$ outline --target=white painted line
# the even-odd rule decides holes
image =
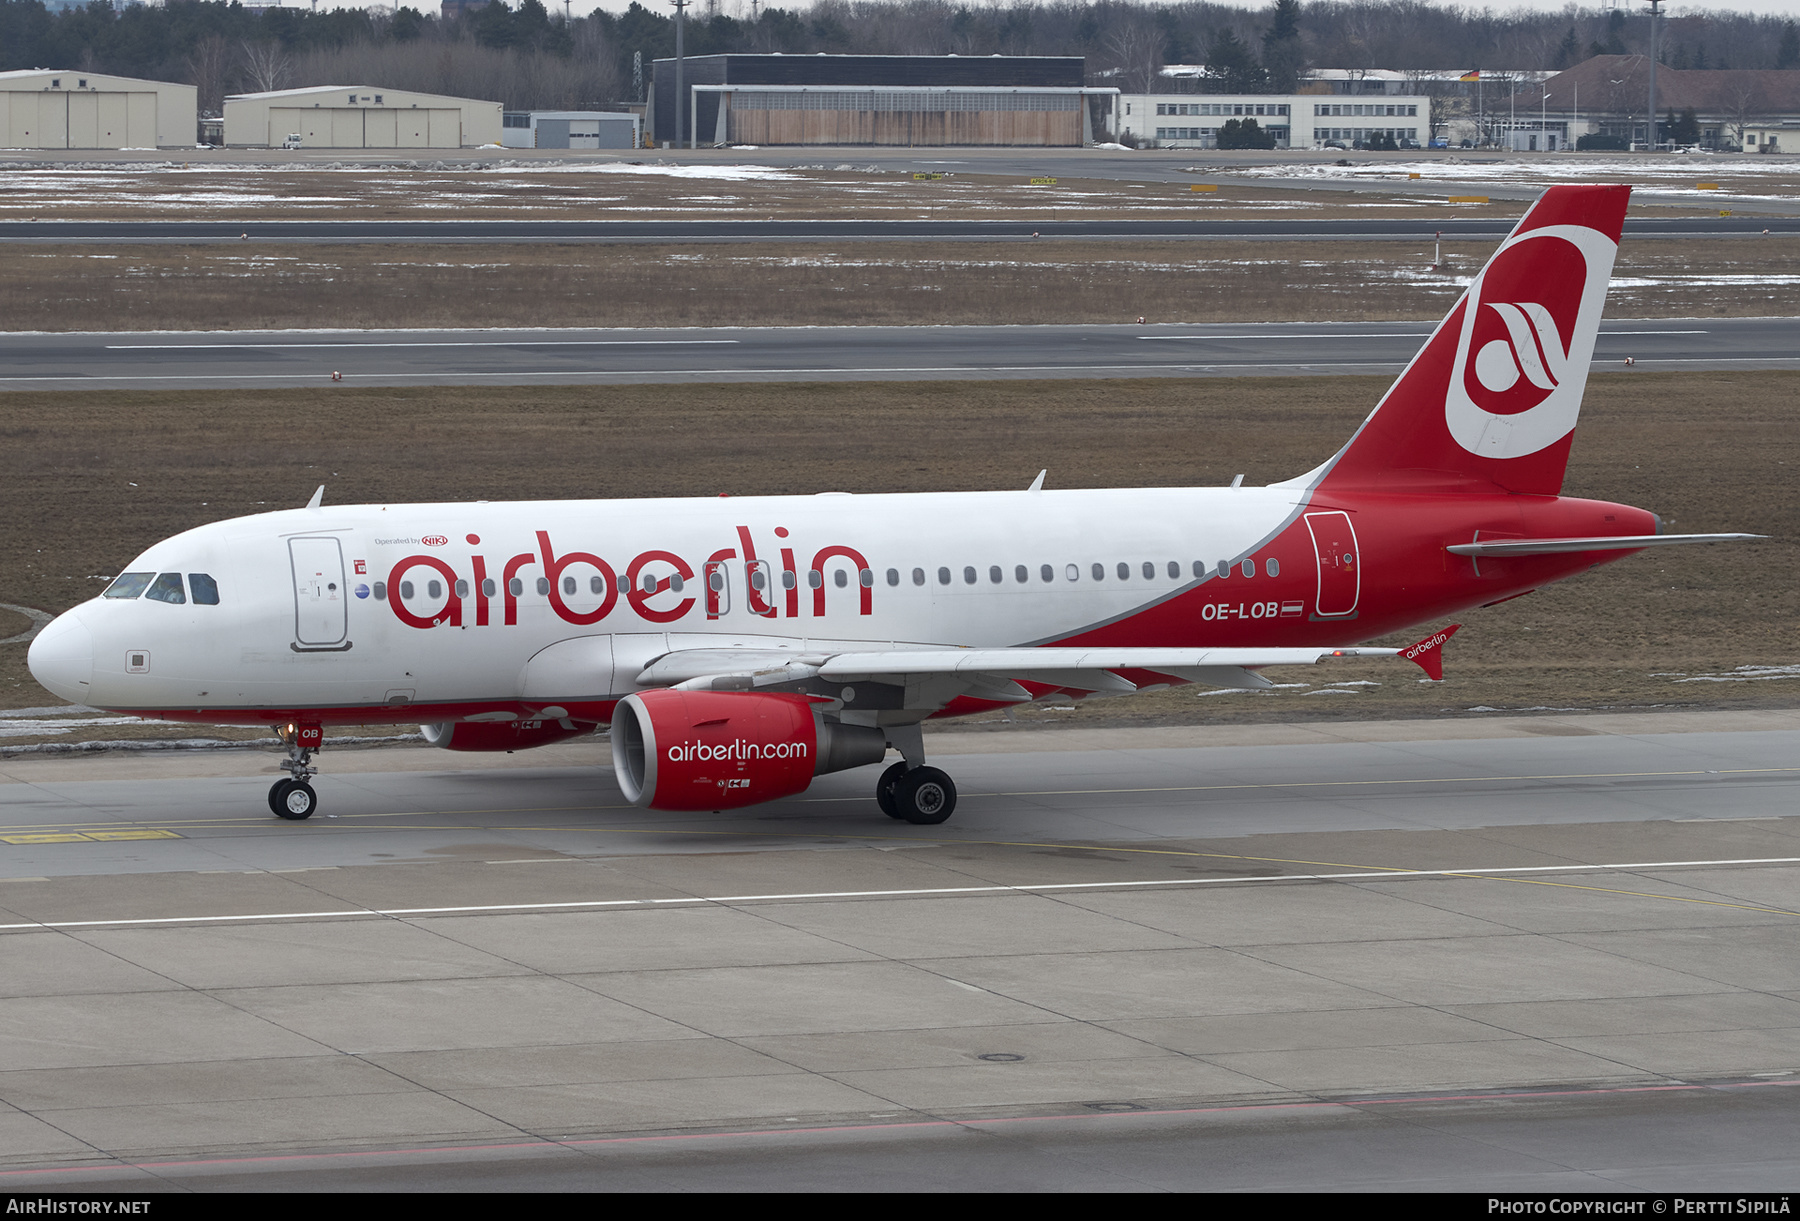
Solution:
[[[471,372],[413,374],[366,374],[345,371],[343,379],[391,382],[412,380],[489,378],[690,376],[896,374],[921,373],[952,374],[1006,372],[1096,372],[1158,370],[1361,368],[1398,371],[1405,362],[1361,360],[1296,362],[1273,356],[1266,362],[1230,362],[1132,363],[1093,365],[842,367],[832,368],[739,368],[633,369]],[[62,382],[86,385],[104,382],[182,381],[295,381],[326,380],[329,374],[292,372],[276,374],[69,375],[32,377],[0,377],[0,384]]]
[[[1638,357],[1634,358],[1635,364],[1700,364],[1708,366],[1730,364],[1765,364],[1790,363],[1796,358],[1767,356],[1757,357],[1731,358],[1706,356],[1664,358]],[[1622,357],[1597,358],[1592,362],[1596,365],[1621,363]]]
[[[680,346],[735,345],[742,341],[734,339],[626,340],[604,341],[578,340],[540,340],[521,338],[504,341],[442,341],[370,342],[350,340],[334,343],[272,343],[162,344],[104,345],[104,350],[224,350],[309,349],[411,348],[457,348],[545,346],[595,347],[600,346]]]
[[[1428,338],[1432,332],[1365,333],[1344,331],[1312,334],[1266,333],[1191,335],[1140,335],[1135,337],[1141,341],[1217,341],[1246,340],[1265,341],[1271,339],[1335,339],[1356,340],[1374,338],[1408,338],[1419,339]],[[1686,336],[1711,334],[1706,330],[1646,330],[1642,331],[1599,331],[1600,338],[1614,336]]]
[[[1356,340],[1374,338],[1397,338],[1420,339],[1429,338],[1431,331],[1388,333],[1338,332],[1311,334],[1291,334],[1283,332],[1272,336],[1268,334],[1214,335],[1140,335],[1135,337],[1141,341],[1214,341],[1243,340],[1264,341],[1275,337],[1283,340],[1298,339],[1337,339]]]
[[[399,918],[425,916],[488,914],[528,911],[570,911],[628,907],[833,899],[859,899],[1007,893],[1031,894],[1066,891],[1291,882],[1449,877],[1478,878],[1527,874],[1604,872],[1697,867],[1800,864],[1800,857],[1732,859],[1425,870],[1399,870],[1206,878],[1184,878],[1117,881],[824,892],[807,892],[534,903],[398,909],[345,909],[278,913],[34,922],[0,924],[0,931],[13,931],[367,917]]]

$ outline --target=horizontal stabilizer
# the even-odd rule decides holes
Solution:
[[[1757,540],[1768,536],[1740,533],[1719,534],[1672,534],[1546,539],[1509,539],[1451,545],[1445,549],[1454,554],[1482,557],[1498,557],[1610,550],[1633,550],[1660,546]]]

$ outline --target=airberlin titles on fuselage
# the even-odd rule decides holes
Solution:
[[[385,582],[356,585],[355,596],[386,601],[400,622],[412,627],[466,626],[464,601],[473,603],[472,626],[493,625],[497,601],[499,624],[516,626],[527,570],[558,618],[585,627],[606,619],[623,598],[641,620],[670,624],[684,619],[704,597],[709,621],[727,613],[731,582],[724,565],[737,562],[744,571],[746,609],[755,616],[797,618],[801,613],[800,571],[793,546],[778,546],[781,568],[776,572],[757,553],[749,527],[736,526],[740,546],[715,549],[698,568],[677,553],[660,549],[643,550],[620,570],[594,551],[557,551],[548,530],[535,530],[536,547],[495,562],[483,554],[470,554],[466,575],[439,554],[411,553],[394,562]],[[825,567],[835,558],[854,566],[854,574],[838,572],[831,583],[845,588],[856,581],[858,615],[873,615],[873,572],[864,554],[845,544],[829,544],[816,550],[806,571],[814,618],[826,613]],[[421,538],[373,539],[376,545],[448,546],[446,535],[428,535]],[[415,610],[407,602],[417,602],[411,577],[421,569],[425,572],[427,610]],[[700,597],[680,595],[697,576],[701,580]],[[480,535],[467,534],[466,545],[480,547]],[[786,541],[789,529],[776,526],[775,539]],[[367,561],[357,560],[355,570],[362,574]],[[662,595],[672,593],[679,599],[670,605]]]

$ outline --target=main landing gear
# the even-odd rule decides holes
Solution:
[[[308,782],[317,772],[310,764],[311,755],[321,742],[321,730],[318,726],[298,727],[288,725],[281,730],[280,736],[288,746],[288,756],[276,766],[289,772],[289,778],[275,782],[268,793],[268,802],[272,813],[285,820],[299,821],[309,819],[315,811],[317,803],[316,793]]]
[[[950,776],[943,771],[923,764],[922,734],[917,725],[891,728],[888,732],[890,743],[907,757],[886,769],[876,784],[876,800],[881,810],[891,818],[919,825],[935,825],[946,821],[955,810],[957,799],[956,787]]]

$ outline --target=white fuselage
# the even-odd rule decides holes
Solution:
[[[89,634],[90,675],[44,667],[60,695],[106,709],[172,712],[196,720],[236,711],[319,709],[342,721],[354,710],[383,710],[402,720],[429,705],[462,708],[523,699],[560,704],[629,694],[643,665],[674,648],[863,645],[1005,646],[1048,643],[1123,624],[1145,609],[1205,586],[1219,590],[1218,620],[1190,614],[1181,640],[1131,638],[1135,644],[1208,644],[1229,615],[1277,618],[1276,604],[1314,597],[1317,558],[1286,535],[1291,555],[1262,555],[1252,577],[1241,566],[1298,517],[1307,492],[1291,485],[1262,488],[1149,489],[322,507],[270,513],[203,526],[156,544],[126,571],[211,575],[220,591],[217,605],[99,597],[68,616]],[[1342,622],[1312,625],[1341,640],[1356,633]],[[573,639],[590,642],[578,652],[543,652]]]

